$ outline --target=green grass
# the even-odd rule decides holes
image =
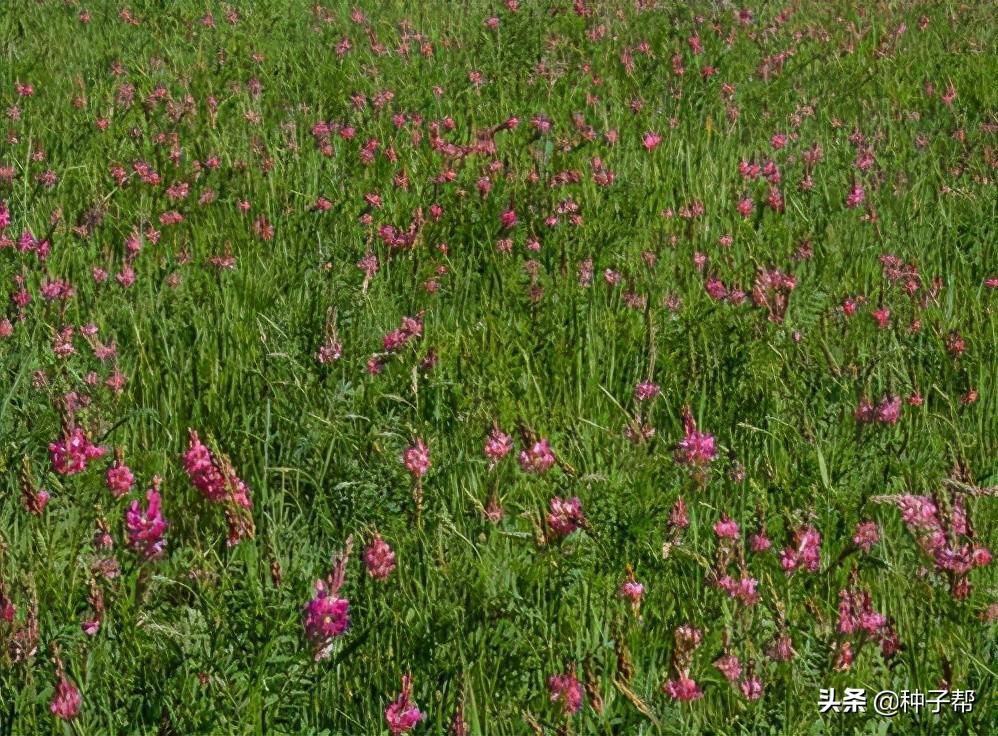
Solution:
[[[997,726],[995,625],[981,618],[998,599],[995,563],[971,571],[969,597],[956,601],[893,507],[872,496],[940,493],[958,465],[978,487],[998,485],[998,292],[984,283],[998,276],[996,11],[986,3],[802,2],[780,23],[778,6],[760,3],[747,27],[727,3],[593,2],[581,18],[567,0],[522,1],[518,13],[484,2],[361,2],[380,55],[345,3],[253,2],[232,25],[218,2],[131,2],[136,27],[119,19],[120,5],[95,0],[85,26],[74,2],[0,2],[0,106],[2,118],[0,196],[13,218],[3,236],[50,235],[48,263],[10,247],[0,250],[0,282],[12,292],[21,273],[33,298],[0,346],[0,581],[17,614],[0,628],[0,732],[388,734],[383,712],[410,671],[425,733],[445,733],[459,701],[471,734],[529,734],[531,718],[551,734],[988,733]],[[191,426],[222,448],[252,490],[256,536],[227,548],[225,517],[193,488],[180,462]],[[138,483],[127,499],[115,500],[102,480],[109,458],[66,478],[51,471],[47,445],[59,437],[66,391],[93,397],[76,417],[103,446],[121,447]],[[820,687],[930,691],[942,682],[978,693],[971,714],[817,714]],[[351,533],[357,542],[342,594],[350,600],[352,625],[326,661],[314,662],[302,628],[302,608]],[[903,643],[893,659],[866,643],[849,672],[834,671],[837,605],[853,571]],[[719,545],[711,528],[723,512],[739,522],[748,574],[759,580],[760,603],[746,608],[709,582]],[[712,301],[703,287],[706,274],[749,292],[758,266],[779,268],[797,279],[783,323],[768,322],[764,308]],[[144,563],[125,547],[124,510],[161,474],[169,554]],[[481,447],[494,421],[516,438],[519,422],[536,431],[575,472],[522,473],[513,454],[491,469]],[[97,636],[84,635],[96,519],[109,522],[122,575],[99,583],[107,609]],[[672,458],[685,404],[720,448],[703,484]],[[705,697],[681,704],[666,697],[676,627],[689,622],[704,633],[689,669]],[[520,126],[496,134],[497,153],[449,160],[429,145],[429,122],[451,117],[457,127],[440,135],[459,146],[515,114]],[[548,698],[548,678],[573,664],[604,701],[567,719]],[[784,575],[776,554],[807,519],[822,533],[820,572]],[[537,540],[551,496],[580,497],[590,527],[559,542]],[[425,310],[424,334],[370,376],[364,365],[401,318]],[[856,424],[858,399],[921,393],[894,426]],[[56,652],[83,696],[79,717],[67,724],[50,714]],[[750,702],[712,666],[726,647],[760,675],[766,694]],[[433,460],[418,518],[401,452],[418,436],[429,444]],[[399,565],[386,582],[368,578],[359,557],[375,529],[394,547]],[[651,378],[662,391],[641,413],[655,437],[637,446],[625,439],[635,384]],[[741,180],[739,161],[775,160],[786,210],[767,208],[768,184]],[[994,548],[998,521],[994,496],[967,499],[976,542]],[[884,252],[917,265],[923,287],[913,299],[881,275]],[[7,645],[37,597],[38,651],[15,664]],[[117,286],[129,232],[151,226],[162,232],[134,261],[135,285]],[[40,516],[23,508],[17,472],[25,458],[52,500]],[[419,207],[427,217],[413,250],[389,253],[377,227],[407,228]],[[336,307],[343,358],[322,366],[315,360],[329,307]],[[333,156],[322,155],[309,132],[320,119],[357,128],[354,141],[332,136]],[[97,360],[77,329],[90,321],[118,348],[114,363]],[[639,619],[616,594],[629,563],[646,589]],[[665,559],[669,510],[682,495],[692,523]],[[866,555],[849,542],[856,522],[876,520],[882,540]],[[795,660],[775,663],[764,653],[782,624],[794,640]],[[103,381],[115,365],[129,378],[121,395],[84,383],[91,370]],[[73,298],[47,304],[38,291],[45,278],[68,279]],[[51,337],[65,325],[77,326],[76,354],[57,359]],[[547,227],[543,220],[570,197],[583,222]],[[745,546],[763,518],[775,550],[759,556]],[[802,154],[816,143],[825,153],[804,192]],[[107,211],[88,239],[71,231],[96,204]],[[131,169],[141,159],[161,173],[162,186],[143,185]],[[875,153],[872,169],[856,169],[856,129]],[[626,72],[620,52],[645,40],[652,51]],[[368,286],[356,264],[370,249],[381,264]],[[761,61],[790,49],[783,70],[764,79]],[[593,156],[616,174],[611,187],[592,182]],[[507,513],[497,526],[481,515],[493,493]],[[369,138],[381,142],[373,166],[362,166],[357,153]],[[187,199],[171,203],[165,189],[178,180],[191,184]],[[844,206],[854,180],[867,190],[859,209]],[[593,286],[579,286],[578,262],[593,259]],[[577,169],[580,183],[549,187],[552,175]],[[498,218],[512,204],[520,223],[506,235]],[[869,311],[889,306],[892,326],[880,331]],[[206,261],[229,250],[237,267],[220,271]],[[271,242],[253,234],[260,215],[276,228]],[[967,343],[958,359],[945,346],[952,330]],[[868,300],[847,320],[841,302],[862,295]],[[877,51],[902,22],[908,29],[885,54]],[[735,205],[753,195],[756,212],[743,221]],[[634,666],[629,681],[617,669],[622,647]],[[475,186],[496,160],[487,199]],[[678,213],[696,200],[707,212],[691,220]],[[383,89],[395,94],[380,112],[369,103]],[[537,113],[552,119],[550,134],[531,129]],[[651,153],[641,143],[648,129],[664,137]],[[135,86],[130,108],[116,102],[123,84]],[[770,146],[773,133],[796,134],[781,151]],[[161,227],[159,215],[174,209],[185,222]],[[576,112],[595,130],[591,141],[572,122]],[[694,56],[686,39],[697,30],[705,52]],[[921,302],[936,275],[944,285],[936,298]],[[50,189],[35,180],[49,168],[59,175]],[[439,358],[432,371],[418,368],[430,348]],[[949,107],[939,97],[951,81],[958,95]],[[102,286],[90,277],[95,265],[112,273]],[[605,268],[623,274],[616,288],[603,282]],[[124,187],[109,172],[114,164],[131,174]],[[145,104],[159,84],[171,101]],[[500,237],[514,239],[512,255],[497,252]],[[328,213],[312,209],[319,195],[334,202]],[[334,48],[346,36],[353,48],[340,60]],[[420,114],[397,130],[392,114]],[[541,239],[539,254],[524,249],[529,234]],[[14,84],[33,84],[34,96],[19,97]],[[366,193],[380,193],[381,209],[366,206]],[[793,258],[805,238],[814,257]],[[219,169],[194,169],[215,154]]]

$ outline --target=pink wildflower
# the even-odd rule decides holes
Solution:
[[[768,551],[773,546],[771,541],[767,535],[765,529],[760,528],[758,532],[750,536],[750,550],[756,553],[760,553]]]
[[[166,542],[164,536],[168,523],[161,511],[161,497],[159,491],[161,479],[156,475],[152,481],[152,487],[147,490],[147,507],[142,509],[138,500],[134,500],[125,515],[128,546],[146,560],[157,559],[164,554]]]
[[[679,497],[671,509],[668,525],[676,529],[686,529],[690,523],[688,512],[683,498]]]
[[[779,635],[772,641],[767,649],[767,656],[773,660],[783,662],[792,660],[795,655],[791,637],[785,633]]]
[[[552,675],[548,682],[551,703],[561,703],[565,715],[570,716],[578,712],[583,704],[583,687],[571,669],[563,674]]]
[[[43,488],[35,488],[32,483],[22,481],[22,504],[28,512],[37,516],[43,512],[50,499],[50,493]]]
[[[15,606],[8,596],[7,596],[2,584],[0,584],[0,621],[8,624],[13,622],[17,610]]]
[[[859,522],[856,527],[852,539],[853,543],[865,552],[870,552],[875,544],[879,541],[879,531],[876,522],[870,520]]]
[[[529,449],[524,449],[519,456],[519,463],[523,471],[529,473],[543,473],[550,469],[555,463],[556,459],[551,449],[547,439],[541,439],[533,444]]]
[[[806,525],[801,527],[794,532],[795,546],[789,546],[780,552],[780,563],[787,574],[791,575],[798,569],[802,567],[813,573],[818,571],[820,567],[820,553],[821,537],[819,532],[812,525]]]
[[[753,675],[741,681],[740,686],[742,694],[750,701],[758,700],[763,694],[764,687],[761,681],[757,676]]]
[[[344,582],[346,566],[352,546],[352,539],[348,538],[344,551],[335,558],[333,570],[327,578],[317,580],[314,587],[316,595],[305,605],[303,621],[306,637],[312,646],[315,662],[329,657],[334,640],[344,634],[349,627],[349,600],[337,596]]]
[[[682,702],[689,702],[703,698],[703,692],[694,680],[690,679],[685,673],[681,673],[678,679],[667,681],[663,687],[665,693],[674,700]]]
[[[73,720],[78,716],[82,702],[82,698],[79,690],[74,683],[67,678],[64,674],[60,674],[50,705],[50,710],[52,714],[66,721]]]
[[[876,407],[876,417],[877,421],[883,424],[894,425],[899,421],[902,406],[900,397],[889,395],[884,397]]]
[[[189,428],[189,447],[183,458],[185,471],[195,487],[211,502],[225,504],[225,513],[228,526],[227,544],[231,547],[244,538],[252,538],[255,532],[251,511],[252,507],[249,488],[237,475],[228,458],[223,455],[216,457],[209,448],[202,443],[196,431]]]
[[[705,289],[708,295],[715,301],[720,301],[726,298],[728,294],[727,288],[721,280],[715,276],[709,276],[705,283]]]
[[[402,679],[402,690],[396,699],[385,709],[385,718],[392,736],[398,736],[413,729],[425,716],[411,700],[411,676],[407,672]]]
[[[854,184],[848,195],[847,195],[845,203],[847,208],[857,208],[865,199],[865,190],[858,184]]]
[[[335,638],[343,635],[349,626],[349,600],[340,598],[333,592],[329,591],[321,579],[315,583],[316,594],[307,604],[304,624],[307,636],[316,648],[315,660],[319,660],[330,656],[326,646]]]
[[[957,95],[956,89],[951,80],[947,85],[946,89],[940,97],[941,101],[947,106],[951,106]]]
[[[217,459],[209,448],[201,442],[199,435],[195,430],[189,428],[189,446],[184,456],[184,468],[193,485],[210,501],[218,503],[225,501],[231,493],[235,502],[245,508],[250,508],[249,489],[232,471],[226,478]]]
[[[796,279],[791,275],[782,273],[779,269],[766,269],[760,268],[753,284],[752,295],[753,302],[756,306],[766,308],[771,322],[782,323],[787,310],[790,295],[797,285]]]
[[[74,426],[65,433],[63,437],[49,445],[50,458],[53,470],[61,475],[72,475],[85,471],[89,462],[103,456],[108,451],[103,447],[93,445],[80,427]]]
[[[489,523],[498,524],[503,520],[505,513],[497,496],[492,494],[487,504],[483,509],[483,514]]]
[[[859,401],[854,411],[854,418],[858,423],[863,424],[872,422],[876,417],[876,413],[872,404],[868,398],[864,396]]]
[[[719,658],[714,662],[714,666],[720,671],[729,682],[734,682],[738,680],[741,675],[742,669],[741,664],[736,656],[729,654],[725,654]]]
[[[888,626],[886,617],[873,609],[870,594],[866,591],[851,587],[840,591],[839,595],[838,616],[838,630],[840,634],[849,635],[860,632],[870,635],[876,635]]]
[[[644,585],[637,581],[632,567],[628,564],[627,569],[627,576],[625,580],[618,589],[618,595],[622,598],[629,601],[635,614],[638,614],[640,608],[641,600],[645,591]]]
[[[395,554],[391,547],[380,535],[376,534],[374,539],[364,551],[364,561],[367,572],[373,579],[382,580],[387,578],[395,568],[396,564]]]
[[[342,354],[342,345],[339,341],[334,340],[330,341],[325,341],[319,348],[316,355],[316,360],[320,365],[324,365],[334,361],[339,360]]]
[[[495,426],[490,433],[484,445],[484,453],[490,461],[491,465],[495,465],[512,451],[513,447],[512,438],[501,430],[498,426]]]
[[[656,384],[650,381],[639,382],[635,387],[634,392],[635,401],[647,401],[652,399],[659,395],[661,391],[660,387]]]
[[[729,591],[729,595],[737,599],[745,606],[753,606],[758,603],[760,599],[760,595],[758,591],[758,580],[749,576],[745,576],[736,582]]]
[[[714,525],[713,529],[718,538],[723,539],[737,539],[739,535],[739,528],[737,523],[732,519],[723,513],[721,519]]]
[[[417,438],[412,446],[408,447],[403,454],[403,462],[408,471],[417,479],[424,477],[431,466],[430,452],[428,446],[424,443],[422,439]]]
[[[914,530],[934,531],[940,528],[936,504],[929,498],[925,496],[904,495],[900,497],[898,504],[904,523]]]
[[[383,338],[383,349],[389,353],[397,351],[412,341],[421,337],[423,332],[422,313],[413,317],[406,316],[402,318],[400,327],[386,334]]]
[[[636,581],[632,581],[628,580],[623,583],[618,590],[618,594],[623,598],[631,600],[632,602],[640,600],[644,592],[644,585]]]
[[[564,537],[587,525],[584,516],[580,499],[576,497],[569,499],[564,499],[560,497],[555,497],[550,500],[549,506],[550,510],[547,516],[548,525],[556,536]]]
[[[677,444],[675,454],[676,462],[683,465],[702,466],[708,465],[716,456],[715,440],[712,435],[698,431],[696,423],[688,407],[683,407],[683,420],[685,435]]]
[[[135,479],[134,475],[130,469],[124,462],[123,454],[120,448],[116,448],[115,453],[115,459],[111,466],[107,470],[105,478],[107,487],[116,498],[120,498],[128,493],[131,489],[134,483]]]
[[[851,667],[855,656],[850,641],[843,641],[838,649],[834,666],[835,671],[848,671]]]
[[[134,284],[136,277],[135,272],[131,264],[125,264],[120,272],[115,277],[119,284],[124,288],[129,288]]]

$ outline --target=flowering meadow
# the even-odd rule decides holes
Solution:
[[[998,9],[983,0],[703,2],[668,0],[266,0],[227,4],[210,0],[4,0],[0,11],[0,489],[0,734],[550,734],[990,733],[998,724],[998,278]],[[953,705],[879,709],[826,707],[826,691],[947,691]]]

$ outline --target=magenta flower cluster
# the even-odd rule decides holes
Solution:
[[[584,691],[581,683],[572,671],[556,674],[549,677],[549,695],[551,703],[560,703],[565,715],[573,715],[579,711],[582,706],[584,697]]]
[[[522,470],[528,473],[543,473],[550,469],[555,463],[556,459],[546,439],[540,439],[528,448],[521,451],[519,458],[519,463]]]
[[[214,503],[224,505],[228,526],[227,545],[233,546],[243,539],[252,537],[254,533],[252,517],[252,504],[249,487],[240,479],[227,459],[216,457],[208,447],[202,443],[196,430],[189,429],[189,446],[183,457],[184,468],[193,485],[200,491],[205,498]]]
[[[252,508],[249,496],[249,490],[245,483],[232,472],[225,474],[210,449],[202,443],[196,430],[189,429],[189,446],[184,456],[184,468],[194,486],[210,501],[220,503],[230,499],[236,504],[245,508]]]
[[[564,537],[587,525],[580,500],[577,496],[567,499],[555,497],[549,501],[549,512],[547,516],[547,523],[552,533],[557,537]]]
[[[156,476],[152,482],[152,486],[146,493],[147,504],[144,509],[138,500],[134,500],[125,513],[125,523],[128,547],[144,559],[153,560],[163,556],[166,544],[165,535],[168,523],[161,511],[160,477]]]
[[[403,463],[414,478],[419,479],[425,476],[431,467],[431,461],[429,448],[422,439],[417,438],[413,444],[404,451],[403,456]]]
[[[315,594],[304,607],[303,618],[303,625],[306,637],[312,648],[314,659],[319,661],[330,657],[335,640],[345,634],[350,625],[349,600],[339,597],[339,592],[343,585],[352,542],[348,540],[345,550],[334,561],[333,570],[327,578],[316,580],[314,587]]]
[[[72,426],[64,435],[49,445],[49,451],[52,468],[56,473],[66,476],[84,472],[91,461],[102,457],[108,452],[106,448],[92,444],[80,426]]]
[[[398,697],[385,709],[385,717],[391,736],[398,736],[412,730],[425,716],[413,702],[411,692],[412,688],[411,677],[407,672],[402,679],[402,687]]]
[[[684,436],[677,444],[675,452],[676,462],[682,465],[686,465],[703,467],[712,462],[718,453],[713,435],[699,431],[696,422],[688,408],[684,408],[683,413]]]
[[[396,566],[396,556],[390,545],[379,535],[375,535],[373,541],[369,544],[364,553],[364,564],[369,575],[376,580],[383,580],[387,579]]]

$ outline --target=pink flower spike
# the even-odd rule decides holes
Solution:
[[[412,446],[408,447],[404,452],[403,457],[403,462],[408,471],[417,479],[424,477],[431,466],[430,452],[428,447],[421,438],[417,438]]]
[[[106,472],[105,481],[107,487],[115,498],[120,498],[128,494],[135,482],[135,477],[129,467],[125,464],[121,448],[115,448],[115,460]]]
[[[662,136],[653,131],[648,131],[643,135],[642,140],[643,145],[648,152],[652,151],[662,142]]]
[[[560,497],[555,497],[550,500],[550,511],[547,517],[547,523],[554,535],[558,537],[565,537],[579,529],[585,527],[587,523],[583,513],[580,499],[576,497],[569,499],[564,499]]]
[[[364,559],[365,567],[369,575],[376,580],[383,580],[387,579],[396,566],[395,554],[390,545],[382,539],[380,535],[376,534],[374,539],[364,552]]]
[[[659,385],[649,381],[639,382],[635,387],[634,392],[635,400],[642,402],[651,400],[660,394],[661,392]]]
[[[547,439],[541,439],[533,444],[530,448],[522,451],[519,456],[519,463],[523,471],[527,473],[534,473],[538,474],[543,473],[550,469],[556,463],[556,458],[551,450]]]
[[[74,683],[61,674],[50,704],[50,710],[52,714],[66,721],[71,721],[78,716],[82,702],[82,698],[79,690]]]
[[[740,685],[741,691],[745,698],[751,701],[755,701],[762,697],[764,689],[762,682],[758,677],[754,675],[743,680]]]
[[[142,509],[138,500],[134,500],[125,515],[125,520],[128,546],[146,560],[158,559],[164,555],[166,542],[164,536],[168,523],[161,511],[160,478],[155,476],[146,494],[147,504],[146,508]]]
[[[853,543],[868,554],[879,540],[879,531],[876,522],[872,521],[862,521],[857,524],[852,539]]]
[[[107,452],[106,448],[93,445],[80,427],[74,426],[65,433],[63,437],[49,445],[49,450],[52,467],[55,472],[61,475],[72,475],[85,471],[89,462],[100,458]]]
[[[639,602],[644,593],[644,585],[639,582],[628,580],[623,583],[620,587],[618,593],[620,597],[631,600],[633,602]]]
[[[243,539],[254,537],[255,527],[251,511],[253,507],[248,486],[237,474],[231,463],[225,455],[220,453],[216,456],[207,446],[202,443],[196,431],[189,429],[189,446],[183,457],[184,469],[193,484],[210,502],[224,504],[224,510],[228,526],[227,545],[232,547]]]
[[[682,702],[688,702],[701,699],[703,696],[703,692],[694,680],[690,679],[686,674],[681,674],[678,679],[668,681],[662,688],[668,696],[674,700]]]
[[[738,524],[732,519],[723,513],[721,518],[713,527],[715,533],[719,539],[737,539],[740,532]]]
[[[730,682],[736,682],[741,675],[742,671],[741,663],[735,655],[726,654],[717,659],[713,664],[724,676]]]
[[[349,601],[338,597],[335,592],[332,592],[323,580],[318,580],[315,585],[315,594],[305,607],[303,624],[307,638],[313,646],[315,661],[328,658],[331,653],[333,640],[343,635],[349,627]]]
[[[888,395],[883,398],[876,407],[876,419],[880,424],[894,425],[899,421],[901,413],[902,404],[900,396],[892,396]]]
[[[425,716],[411,700],[411,675],[407,673],[402,677],[402,688],[400,694],[385,710],[385,717],[390,733],[395,736],[411,731]]]
[[[513,449],[513,442],[511,437],[496,426],[491,431],[484,445],[484,453],[490,461],[490,466],[493,466],[508,455]]]
[[[676,462],[683,465],[704,466],[713,461],[717,453],[714,436],[698,431],[696,423],[688,407],[684,407],[683,412],[684,436],[677,444],[675,454]]]
[[[550,676],[548,683],[551,703],[561,703],[563,711],[566,716],[571,716],[579,711],[583,702],[583,687],[571,669],[567,672]]]
[[[332,571],[326,579],[317,580],[314,587],[316,593],[303,609],[303,627],[307,638],[312,647],[314,660],[320,661],[329,657],[335,640],[345,634],[350,625],[349,608],[349,601],[337,595],[345,581],[346,567],[353,545],[352,537],[348,537],[342,552],[335,556]]]

